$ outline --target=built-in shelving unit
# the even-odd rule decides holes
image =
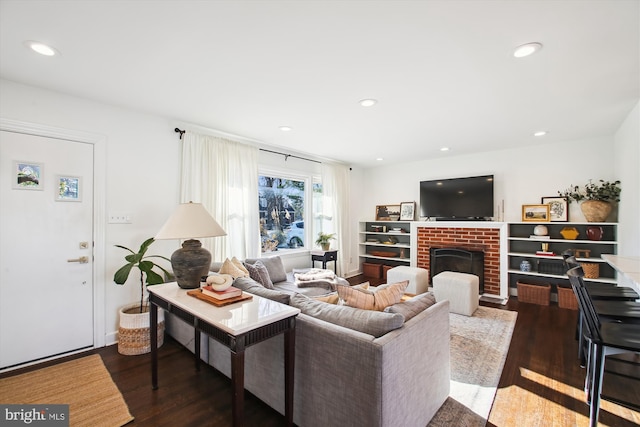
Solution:
[[[410,264],[411,247],[410,243],[411,237],[411,223],[399,221],[376,221],[372,222],[359,222],[359,256],[361,264],[365,262],[391,266],[406,265]]]
[[[509,223],[508,242],[508,264],[509,284],[510,288],[515,288],[518,280],[529,283],[548,283],[554,285],[568,285],[561,254],[565,250],[570,249],[582,251],[577,257],[577,261],[581,263],[594,264],[599,272],[597,278],[591,277],[585,277],[585,281],[612,284],[616,283],[616,272],[602,259],[601,254],[617,254],[617,223],[575,223],[547,222],[543,223],[527,222],[521,223]],[[590,240],[587,236],[588,227],[601,227],[602,235],[600,240]],[[535,236],[534,229],[539,224],[548,227],[548,239]],[[580,234],[574,239],[565,239],[561,233],[564,228],[574,228]],[[547,251],[555,255],[537,255],[536,251],[542,251],[542,243],[548,244]],[[524,259],[530,263],[531,271],[522,271],[520,265]]]

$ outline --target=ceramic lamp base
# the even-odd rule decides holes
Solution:
[[[212,258],[210,252],[202,247],[201,242],[197,240],[191,239],[184,242],[181,249],[176,250],[171,257],[171,265],[179,287],[185,289],[195,289],[200,287],[202,277],[208,274]]]

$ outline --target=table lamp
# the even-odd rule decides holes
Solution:
[[[178,284],[181,288],[188,289],[200,288],[201,277],[207,276],[211,262],[211,253],[205,249],[197,238],[223,236],[227,234],[224,230],[200,203],[181,203],[154,238],[157,239],[188,239],[183,242],[182,247],[174,252],[171,257],[171,265]]]

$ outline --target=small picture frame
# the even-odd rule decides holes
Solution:
[[[44,165],[41,163],[26,161],[13,161],[13,181],[12,188],[23,190],[38,190],[42,191],[44,187]]]
[[[400,218],[400,211],[401,213],[400,205],[376,205],[376,221],[398,221]]]
[[[552,197],[541,197],[541,204],[548,204],[550,209],[550,222],[568,222],[568,199],[565,197],[550,196]]]
[[[535,205],[522,205],[522,222],[550,222],[550,210],[548,204],[537,204]]]
[[[57,184],[56,193],[55,192],[56,201],[74,202],[78,202],[82,200],[81,187],[81,177],[75,176],[62,175],[58,175],[56,180]]]
[[[416,203],[414,202],[402,202],[400,205],[400,221],[413,221],[415,216],[415,209]]]

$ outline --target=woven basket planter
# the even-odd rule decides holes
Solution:
[[[585,200],[580,206],[581,209],[588,223],[589,222],[604,222],[612,211],[612,207],[611,203],[603,201],[595,200]]]
[[[536,285],[524,283],[517,281],[517,292],[518,290],[517,298],[519,302],[536,304],[548,306],[550,302],[550,292],[551,286],[547,284],[545,285]]]
[[[148,310],[141,313],[137,312],[138,304],[133,304],[119,309],[120,319],[118,333],[118,353],[125,355],[137,355],[149,353],[151,348],[150,341],[150,316]],[[163,344],[165,324],[164,319],[164,311],[158,308],[158,321],[157,336],[158,348]]]

